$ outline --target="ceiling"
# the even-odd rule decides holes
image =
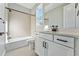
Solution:
[[[35,3],[16,3],[26,8],[31,9],[37,4]]]
[[[47,5],[46,5],[44,9],[45,11],[46,12],[47,12],[53,9],[62,5],[64,5],[64,3],[51,3]]]
[[[45,13],[49,11],[50,11],[50,10],[62,5],[65,5],[65,3],[44,3],[44,7]],[[35,6],[39,6],[37,4],[39,3],[16,3],[26,8],[31,9]]]

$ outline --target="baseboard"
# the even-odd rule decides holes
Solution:
[[[6,50],[4,50],[4,53],[3,51],[2,56],[5,56],[6,52]]]

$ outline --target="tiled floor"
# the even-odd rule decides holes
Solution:
[[[36,56],[36,55],[33,49],[32,49],[27,46],[28,47],[22,47],[14,50],[8,51],[6,52],[6,56]]]

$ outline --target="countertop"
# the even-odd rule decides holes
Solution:
[[[55,32],[56,31],[42,31],[38,33],[41,33],[49,34],[60,35],[69,37],[78,38],[79,38],[79,29],[61,29]]]

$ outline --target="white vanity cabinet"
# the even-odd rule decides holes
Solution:
[[[75,3],[74,3],[64,6],[63,11],[63,27],[66,28],[75,28]]]
[[[79,38],[76,38],[75,41],[75,56],[79,56]]]
[[[62,36],[62,35],[59,36],[59,35],[54,35],[54,34],[51,34],[51,35],[50,34],[45,34],[45,33],[40,34],[36,38],[36,40],[35,40],[35,51],[39,56],[74,56],[74,38],[73,37],[66,37],[66,36]],[[47,35],[45,36],[45,35]],[[50,36],[48,37],[48,36]],[[42,36],[43,35],[43,36]],[[49,37],[50,37],[50,38]],[[49,39],[48,39],[49,38]]]
[[[40,56],[48,56],[48,53],[49,49],[48,51],[49,47],[49,44],[52,40],[53,42],[53,36],[49,34],[40,34],[36,36],[35,43],[35,52]]]
[[[38,37],[36,37],[35,42],[35,52],[40,56],[44,56],[44,50],[43,43],[44,45],[43,40],[44,39],[42,39]]]
[[[37,39],[36,37],[35,44],[35,52],[40,56],[48,56],[48,53],[49,49],[48,51],[49,47],[48,49],[49,45],[50,42],[49,41],[40,37],[38,37]]]
[[[74,50],[72,49],[59,44],[50,42],[49,45],[50,43],[49,47],[48,54],[50,56],[73,56],[74,54]]]
[[[48,55],[51,56],[74,56],[74,38],[61,36],[55,35],[54,36],[54,42],[50,42],[49,44],[49,48]]]

